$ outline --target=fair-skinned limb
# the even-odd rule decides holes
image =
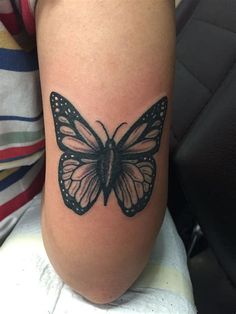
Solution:
[[[42,214],[42,230],[45,247],[51,262],[62,279],[75,290],[86,298],[96,303],[107,303],[119,297],[132,285],[144,268],[164,217],[167,194],[168,153],[174,59],[175,36],[174,29],[174,3],[170,0],[99,0],[80,0],[58,1],[38,0],[36,16],[37,42],[44,113],[46,144],[46,175]]]

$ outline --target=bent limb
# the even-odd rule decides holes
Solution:
[[[170,0],[127,0],[51,1],[39,0],[36,13],[37,40],[45,122],[46,144],[46,172],[45,189],[42,210],[42,228],[44,244],[48,255],[55,269],[65,282],[86,298],[97,303],[107,303],[117,298],[129,288],[144,268],[165,214],[167,187],[168,146],[174,61],[174,3]]]

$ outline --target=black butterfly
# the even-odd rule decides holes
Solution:
[[[59,167],[59,184],[65,205],[81,216],[90,209],[96,201],[101,191],[103,192],[104,200],[104,205],[106,207],[110,193],[114,190],[118,203],[124,214],[131,217],[144,208],[147,204],[150,198],[152,192],[156,174],[156,165],[153,156],[159,149],[163,126],[167,108],[167,97],[163,97],[141,116],[128,130],[117,144],[114,138],[118,130],[124,123],[120,124],[116,129],[112,137],[110,137],[104,125],[99,121],[106,134],[107,138],[105,144],[96,133],[69,101],[56,92],[52,92],[50,96],[51,105],[55,126],[57,142],[60,149],[64,152],[60,158]]]

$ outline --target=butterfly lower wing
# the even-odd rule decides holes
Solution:
[[[158,101],[141,116],[130,128],[121,139],[117,145],[120,154],[125,155],[128,160],[128,158],[132,159],[142,155],[146,153],[147,154],[152,155],[159,150],[162,133],[167,109],[167,105],[168,101],[167,97],[163,97]]]
[[[76,214],[82,215],[90,209],[93,205],[97,199],[100,193],[101,189],[100,181],[99,180],[96,169],[97,165],[96,161],[89,159],[82,159],[75,155],[71,154],[64,153],[60,158],[59,167],[59,183],[62,195],[65,205],[73,210]]]
[[[122,168],[120,176],[117,179],[115,183],[114,190],[120,207],[125,215],[131,217],[140,211],[145,208],[151,196],[154,184],[156,173],[156,165],[154,159],[151,157],[141,157],[136,160],[124,160],[122,163]]]

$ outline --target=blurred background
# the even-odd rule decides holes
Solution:
[[[236,314],[236,308],[236,162],[236,0],[176,0],[176,23],[177,35],[176,68],[173,109],[173,120],[171,134],[170,165],[168,206],[187,251],[189,268],[193,286],[196,305],[200,314]]]

